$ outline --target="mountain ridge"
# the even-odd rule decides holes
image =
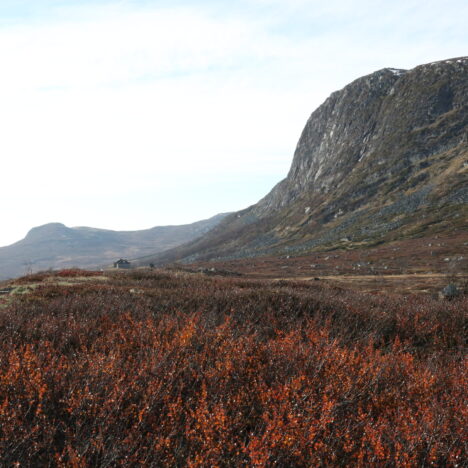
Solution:
[[[93,268],[110,263],[121,257],[136,257],[162,250],[187,242],[203,235],[224,218],[228,213],[221,213],[211,218],[184,225],[176,225],[158,226],[143,230],[127,231],[119,231],[82,226],[70,228],[61,223],[51,223],[31,228],[23,239],[5,247],[0,247],[0,279],[5,279],[23,274],[29,271],[75,267],[88,268]]]
[[[227,217],[204,238],[155,256],[151,260],[160,264],[176,261],[188,262],[287,253],[298,254],[317,249],[352,248],[438,232],[466,230],[468,194],[467,188],[468,114],[466,99],[468,92],[468,57],[457,58],[421,65],[410,70],[386,68],[359,78],[332,94],[311,114],[299,139],[288,175],[255,205]]]

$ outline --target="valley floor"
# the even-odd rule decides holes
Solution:
[[[209,274],[240,275],[250,278],[268,279],[309,280],[317,279],[349,289],[373,293],[381,292],[403,294],[425,293],[437,296],[438,292],[448,284],[453,283],[463,290],[468,286],[468,237],[465,232],[449,236],[437,236],[399,241],[371,248],[348,250],[336,250],[324,252],[314,252],[300,256],[276,256],[251,258],[227,261],[203,262],[175,268],[187,271],[203,271]]]

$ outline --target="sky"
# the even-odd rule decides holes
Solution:
[[[51,222],[120,230],[134,230],[169,224],[184,224],[207,218],[218,213],[242,209],[258,201],[287,174],[299,136],[310,114],[333,92],[361,76],[385,67],[410,68],[425,63],[468,54],[468,2],[461,0],[217,0],[0,0],[0,188],[1,210],[0,247],[22,239],[30,228]]]

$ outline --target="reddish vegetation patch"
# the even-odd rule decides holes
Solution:
[[[47,271],[31,274],[15,280],[15,284],[27,284],[41,282],[45,280],[59,278],[66,278],[91,277],[102,276],[102,272],[77,269],[67,269],[59,271]]]
[[[275,282],[138,271],[111,276],[106,284],[82,283],[77,290],[70,287],[38,288],[28,300],[26,294],[0,312],[0,458],[3,466],[321,466],[461,466],[466,457],[467,424],[465,339],[468,298],[464,297],[446,303],[425,297],[370,296],[313,283]]]
[[[100,272],[96,271],[92,271],[77,269],[65,269],[65,270],[58,271],[57,276],[62,277],[72,278],[81,277],[91,277],[100,276],[103,274]]]

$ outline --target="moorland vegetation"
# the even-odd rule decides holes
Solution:
[[[32,275],[14,282],[23,294],[10,295],[0,307],[0,454],[2,466],[335,466],[461,466],[466,458],[467,424],[466,295],[450,301],[437,301],[428,296],[374,295],[348,291],[313,281],[295,282],[218,277],[155,270],[108,273],[69,271]]]

